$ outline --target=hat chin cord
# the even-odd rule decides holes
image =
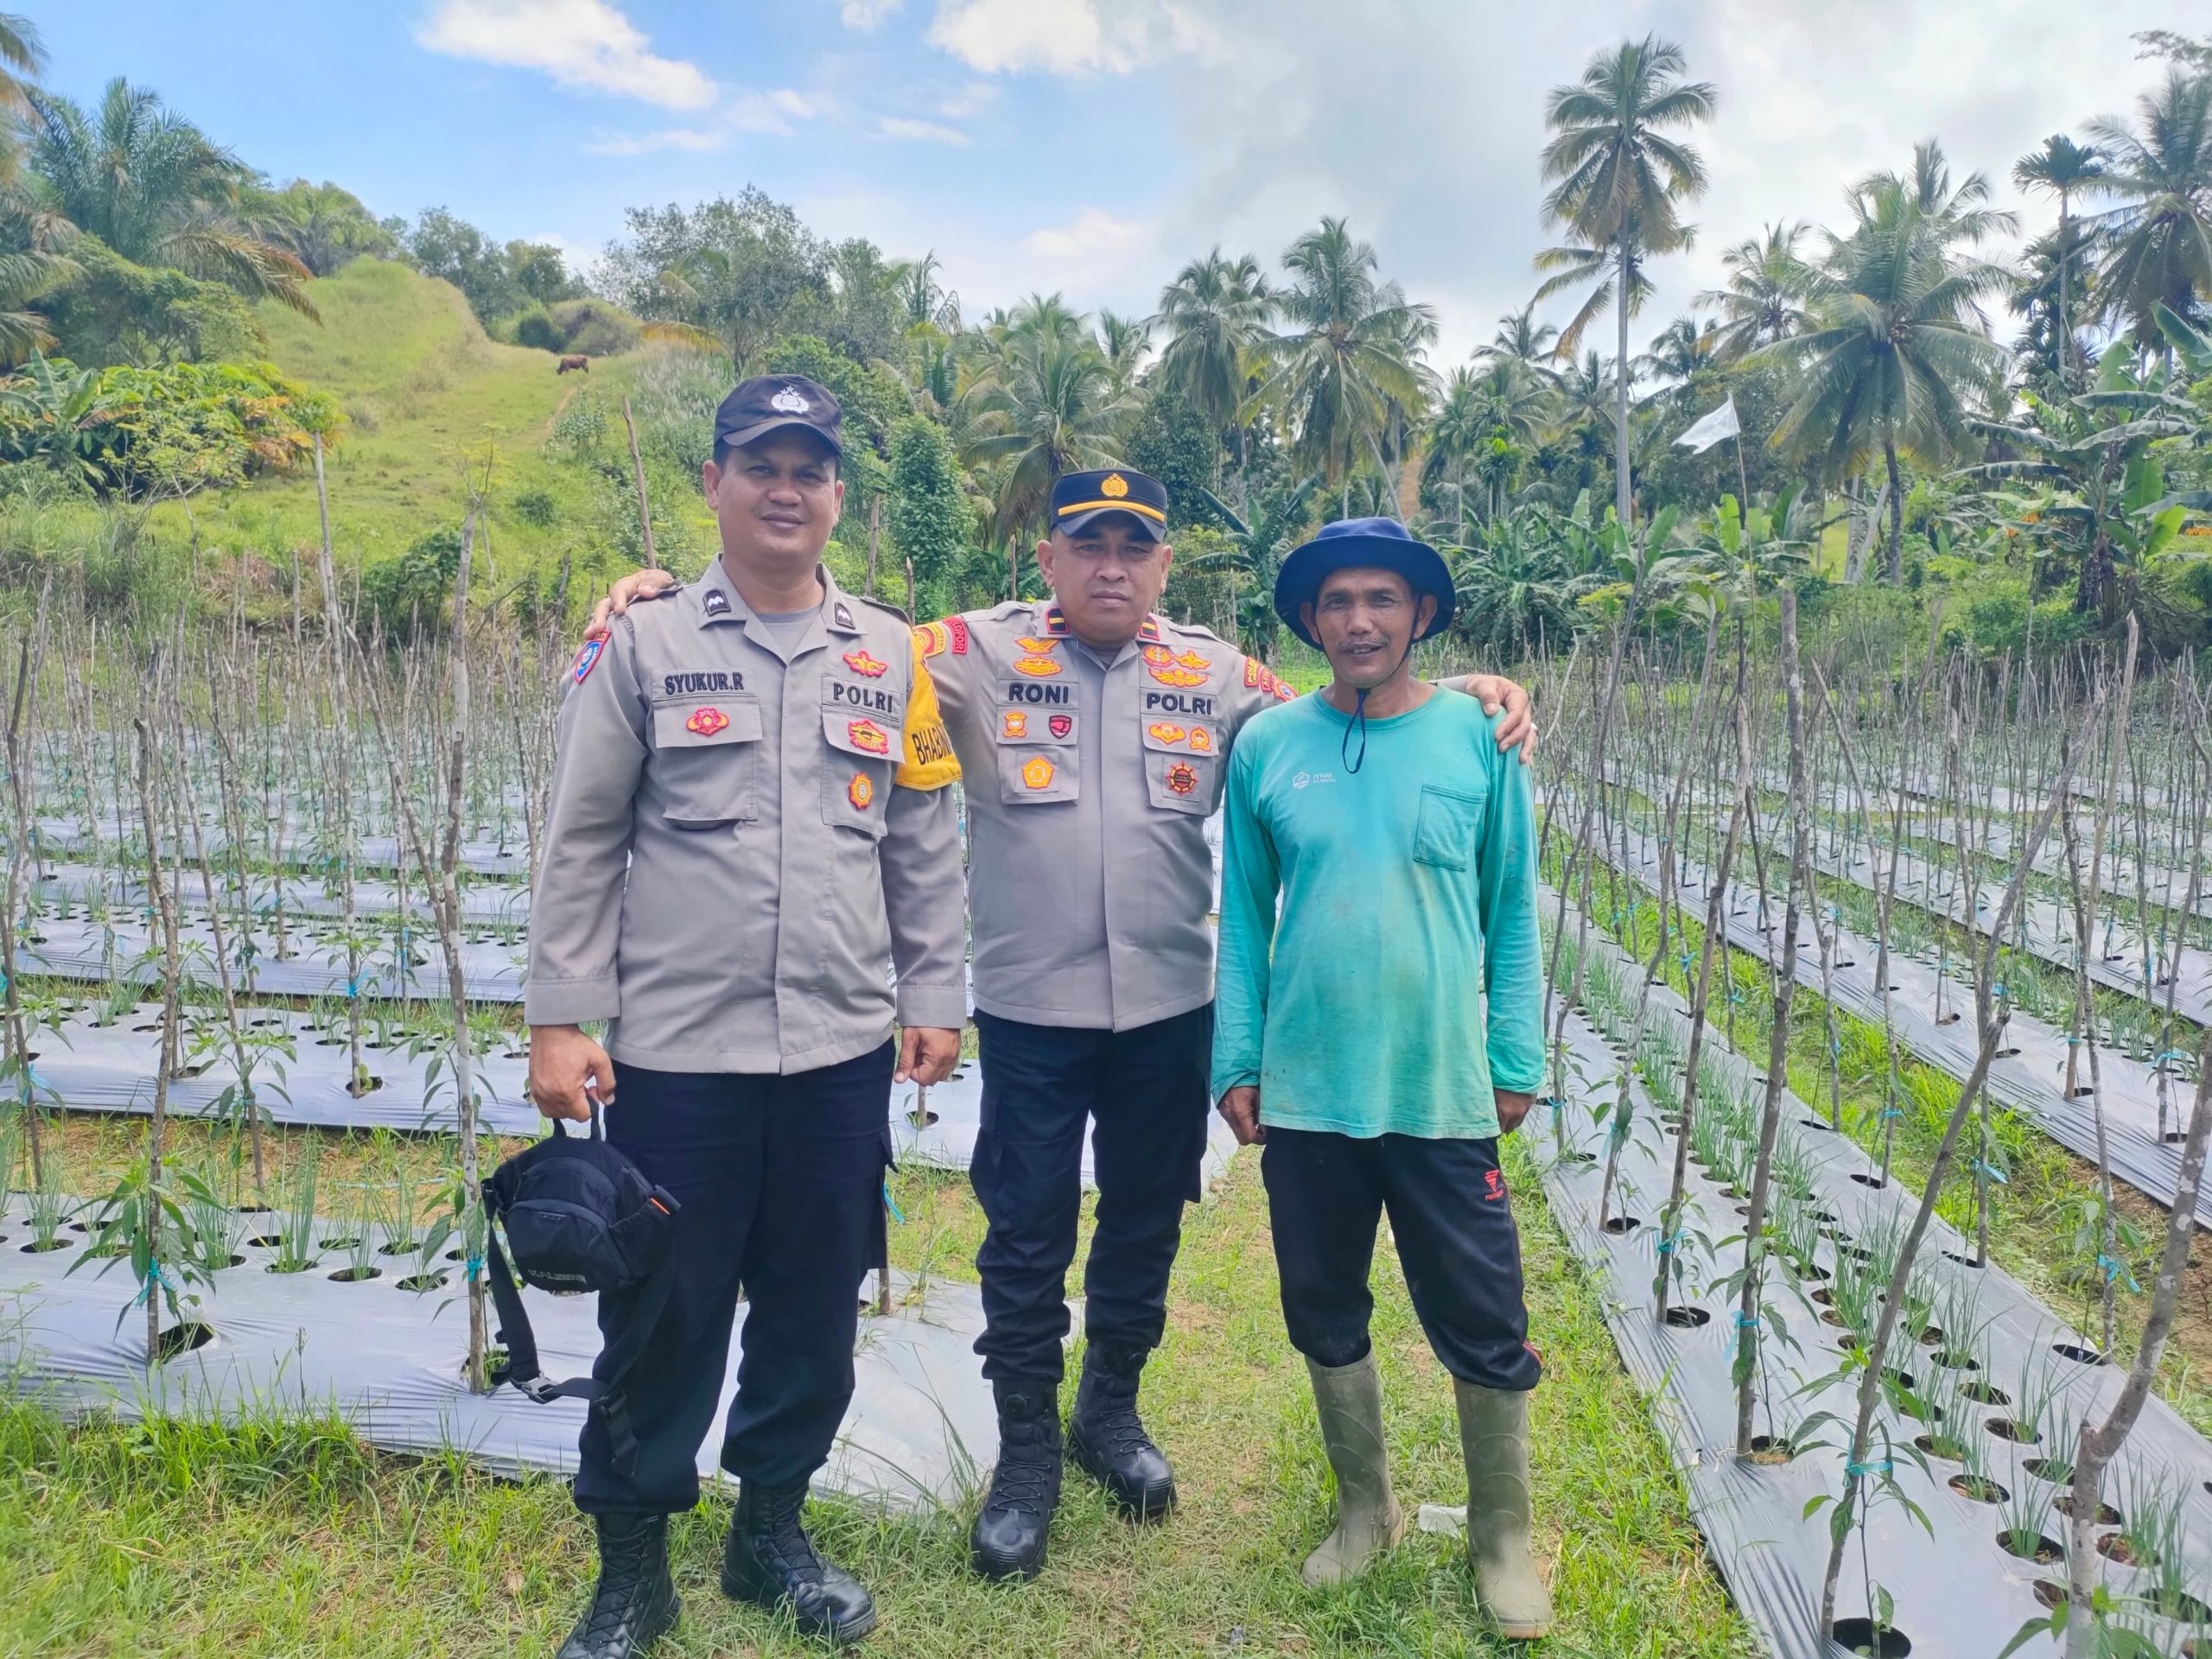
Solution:
[[[1340,744],[1340,761],[1348,773],[1356,775],[1363,767],[1367,747],[1368,726],[1365,706],[1370,688],[1355,688],[1355,710],[1344,730]],[[1409,659],[1414,639],[1409,635],[1408,645],[1389,677],[1395,677]],[[1360,742],[1357,759],[1351,758],[1350,752],[1351,739],[1355,725],[1359,732]]]

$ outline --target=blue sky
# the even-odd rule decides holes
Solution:
[[[2084,9],[2063,0],[1601,0],[1560,9],[1478,0],[489,0],[290,4],[224,0],[75,0],[34,8],[56,88],[86,100],[115,73],[152,86],[257,167],[345,184],[383,214],[442,204],[499,236],[553,237],[581,261],[620,233],[626,205],[693,201],[757,183],[829,235],[867,234],[896,256],[935,250],[970,312],[1057,288],[1079,306],[1146,313],[1179,264],[1217,242],[1268,261],[1323,213],[1345,214],[1412,294],[1441,312],[1440,364],[1459,360],[1533,285],[1542,94],[1610,41],[1653,29],[1680,41],[1721,94],[1720,118],[1699,137],[1713,178],[1694,251],[1660,267],[1661,296],[1637,332],[1655,330],[1719,277],[1718,252],[1776,217],[1834,222],[1845,184],[1874,167],[1904,165],[1916,138],[1940,136],[1959,169],[1986,168],[2009,202],[2011,163],[2045,134],[2126,106],[2156,72],[2135,59],[2130,30],[2188,25],[2184,7],[2130,0]]]

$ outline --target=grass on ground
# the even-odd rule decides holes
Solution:
[[[0,1405],[0,1553],[13,1589],[0,1608],[0,1651],[111,1655],[503,1655],[551,1652],[589,1587],[591,1542],[559,1481],[501,1482],[450,1461],[401,1459],[365,1451],[340,1425],[251,1422],[231,1429],[94,1421],[67,1429],[33,1403]],[[882,1520],[838,1503],[816,1506],[817,1535],[876,1592],[885,1618],[873,1650],[902,1655],[1504,1654],[1516,1649],[1477,1635],[1470,1577],[1450,1541],[1415,1531],[1378,1572],[1342,1593],[1308,1592],[1297,1564],[1329,1527],[1330,1488],[1303,1367],[1282,1333],[1257,1158],[1246,1154],[1187,1223],[1166,1342],[1146,1376],[1147,1417],[1176,1460],[1184,1508],[1162,1528],[1130,1529],[1079,1475],[1071,1477],[1044,1578],[1030,1586],[987,1587],[965,1572],[965,1530],[976,1500],[929,1519]],[[1552,1224],[1527,1156],[1513,1146],[1534,1335],[1547,1356],[1548,1379],[1534,1398],[1539,1541],[1562,1616],[1550,1653],[1590,1659],[1729,1659],[1754,1651],[1688,1524],[1681,1489],[1611,1344],[1595,1295]],[[1386,1375],[1388,1427],[1402,1502],[1457,1504],[1465,1497],[1449,1383],[1427,1351],[1390,1250],[1377,1251],[1374,1335]],[[669,1655],[811,1653],[787,1626],[726,1603],[715,1584],[727,1497],[711,1493],[675,1533],[677,1574],[687,1610]],[[894,1260],[906,1268],[968,1280],[982,1220],[963,1176],[909,1168],[893,1179],[906,1223],[893,1229]],[[337,1141],[325,1171],[342,1179],[351,1144],[365,1152],[369,1136]],[[100,1133],[109,1157],[133,1139],[127,1123]]]

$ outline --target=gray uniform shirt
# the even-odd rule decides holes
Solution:
[[[965,1020],[963,899],[954,760],[918,646],[898,612],[841,594],[824,572],[825,600],[804,630],[769,639],[715,561],[702,581],[627,613],[579,655],[566,692],[541,864],[533,894],[525,1017],[533,1026],[610,1020],[609,1053],[629,1065],[677,1071],[794,1072],[832,1065],[880,1046],[894,1023],[957,1028]]]
[[[1204,1006],[1212,999],[1211,856],[1204,826],[1220,802],[1228,752],[1245,721],[1290,692],[1270,672],[1207,631],[1147,618],[1139,639],[1103,660],[1071,636],[1055,605],[1028,602],[957,616],[916,629],[967,782],[976,1005],[1004,1019],[1071,1027],[1126,1030]]]

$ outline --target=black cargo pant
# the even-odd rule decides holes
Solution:
[[[1486,1389],[1518,1391],[1533,1389],[1541,1376],[1539,1357],[1529,1344],[1518,1238],[1494,1140],[1440,1140],[1392,1135],[1367,1138],[1269,1126],[1262,1161],[1286,1325],[1292,1344],[1306,1357],[1332,1369],[1356,1363],[1370,1351],[1370,1273],[1380,1216],[1387,1209],[1412,1301],[1434,1355],[1453,1377]]]
[[[855,1389],[854,1357],[861,1280],[875,1262],[882,1224],[881,1185],[891,1148],[887,1112],[896,1047],[891,1043],[852,1060],[794,1075],[664,1073],[616,1064],[616,1097],[607,1111],[607,1140],[680,1201],[673,1246],[679,1274],[664,1313],[625,1386],[630,1424],[639,1443],[632,1465],[619,1471],[603,1412],[593,1407],[582,1435],[575,1501],[585,1513],[686,1511],[697,1501],[696,1458],[719,1399],[741,1288],[747,1302],[736,1395],[727,1420],[720,1464],[732,1475],[775,1486],[805,1480],[827,1460]],[[633,1296],[601,1295],[599,1325],[610,1344],[626,1331]]]
[[[1211,1005],[1125,1032],[1059,1028],[1005,1020],[978,1010],[982,1116],[970,1174],[988,1227],[977,1258],[987,1330],[976,1344],[987,1379],[1059,1379],[1064,1370],[1061,1344],[1070,1328],[1065,1281],[1075,1253],[1081,1197],[1081,1156],[1087,1120],[1095,1123],[1091,1141],[1098,1196],[1094,1236],[1084,1274],[1086,1338],[1095,1347],[1138,1361],[1160,1342],[1184,1203],[1198,1199],[1206,1136],[1212,1014]]]

